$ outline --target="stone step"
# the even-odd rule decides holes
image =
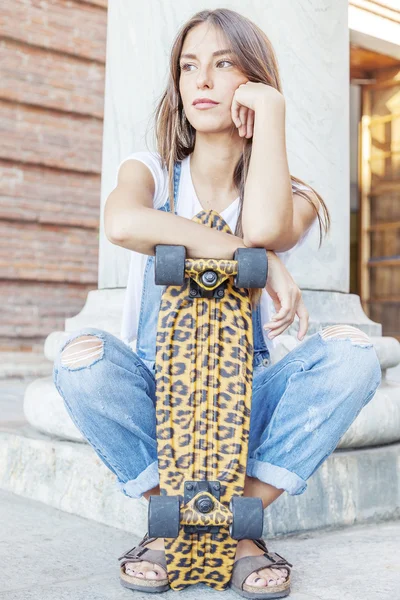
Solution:
[[[138,543],[139,536],[56,510],[39,502],[18,497],[10,493],[0,492],[0,526],[1,534],[0,554],[1,572],[0,576],[1,596],[2,600],[63,600],[67,598],[75,600],[123,600],[131,597],[140,600],[148,600],[149,594],[135,591],[133,595],[120,585],[118,556]],[[282,555],[292,564],[290,600],[385,600],[398,598],[400,565],[398,542],[400,534],[400,521],[354,526],[335,531],[321,531],[280,538],[268,543],[268,549]],[[187,588],[178,595],[181,600],[216,600],[222,596],[202,583]],[[223,592],[224,600],[237,600],[239,596],[229,589]],[[178,594],[171,590],[161,596],[168,600],[176,600]]]
[[[53,363],[44,356],[43,352],[0,352],[0,380],[10,378],[31,379],[51,375],[53,366]]]
[[[144,498],[138,499],[129,498],[118,490],[114,476],[98,457],[88,444],[63,440],[38,433],[29,425],[23,425],[14,429],[10,426],[0,429],[0,489],[42,502],[52,507],[141,535],[147,531],[147,502]],[[357,450],[335,450],[308,481],[308,488],[303,494],[294,496],[284,493],[265,511],[264,531],[270,536],[329,527],[338,527],[351,524],[400,517],[400,489],[398,485],[398,465],[400,461],[400,443]]]

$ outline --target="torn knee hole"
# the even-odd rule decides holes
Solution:
[[[89,335],[87,336],[81,336],[76,338],[65,346],[61,353],[61,365],[68,367],[75,367],[88,366],[94,362],[102,355],[104,341],[93,335]]]
[[[359,329],[353,326],[347,325],[335,325],[327,327],[320,331],[321,337],[325,339],[335,339],[333,338],[345,339],[346,338],[351,340],[353,344],[369,345],[373,344],[369,336]]]

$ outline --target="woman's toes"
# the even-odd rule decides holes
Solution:
[[[159,566],[154,563],[150,563],[144,561],[139,563],[126,563],[125,568],[125,572],[129,575],[144,579],[158,580],[166,578],[167,576],[164,570]]]
[[[261,576],[256,572],[249,575],[245,582],[248,586],[249,585],[257,587],[264,587],[268,584],[267,583],[265,578]]]
[[[137,569],[137,565],[133,563],[126,563],[124,569],[126,574],[134,576],[136,572],[135,570],[135,566]]]
[[[167,574],[165,570],[157,564],[153,563],[153,567],[152,572],[156,573],[155,574],[155,579],[163,579],[167,578]]]
[[[261,577],[265,581],[267,586],[279,585],[285,581],[285,578],[280,570],[275,568],[267,568],[262,569],[256,573],[256,576]]]
[[[162,578],[160,573],[153,567],[153,569],[149,569],[146,573],[146,579],[153,580],[157,580]]]
[[[279,581],[279,584],[283,583],[286,579],[288,575],[288,573],[287,569],[283,568],[276,568],[272,567],[271,570],[275,574]]]

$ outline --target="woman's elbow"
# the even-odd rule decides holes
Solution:
[[[118,245],[125,240],[128,233],[131,229],[132,220],[126,212],[120,209],[116,210],[115,206],[108,205],[106,204],[104,211],[104,232],[107,238],[110,242]]]
[[[115,221],[110,218],[105,216],[104,219],[104,232],[106,237],[111,243],[116,244],[122,241],[122,231],[120,227],[115,223]]]
[[[109,217],[104,216],[104,232],[108,241],[117,246],[124,246],[128,237],[130,228],[126,220],[119,218],[108,216]]]

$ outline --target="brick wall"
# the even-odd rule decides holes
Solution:
[[[0,286],[2,305],[0,324],[0,351],[42,349],[44,339],[52,330],[64,330],[64,319],[78,313],[84,305],[88,291],[97,287],[99,213],[107,16],[107,0],[54,0],[48,3],[37,0],[14,0],[2,3],[0,27]]]

